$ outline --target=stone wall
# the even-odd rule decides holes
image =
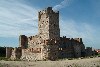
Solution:
[[[42,44],[41,50],[42,48],[41,54],[42,52],[42,56],[44,60],[54,60],[58,59],[58,45],[57,40],[53,39],[49,40],[45,40],[44,42],[45,42],[43,46]]]
[[[12,49],[12,53],[10,58],[13,60],[17,59],[21,59],[20,58],[22,55],[22,48],[20,47],[16,48],[18,47]]]
[[[77,44],[77,45],[74,46],[74,57],[79,58],[77,57],[81,57],[81,46]]]
[[[20,35],[19,38],[19,47],[21,47],[23,49],[27,48],[28,44],[28,40],[27,36],[23,35]]]
[[[86,55],[84,56],[92,56],[92,47],[86,47],[85,51]]]
[[[60,38],[59,52],[60,53],[59,56],[60,54],[59,58],[66,58],[77,57],[81,57],[81,53],[82,49],[81,47],[82,43],[81,42],[83,41],[78,40],[81,38],[77,38],[77,41],[75,37],[75,39],[71,38],[66,38],[65,36]]]
[[[10,58],[12,53],[12,49],[14,48],[11,47],[6,47],[6,58]]]
[[[22,55],[20,59],[22,60],[33,61],[38,60],[42,60],[41,54],[42,53],[38,51],[34,51],[29,49],[22,49]]]

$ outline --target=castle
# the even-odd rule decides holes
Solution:
[[[73,58],[84,57],[85,55],[85,47],[83,43],[82,38],[66,38],[66,36],[60,37],[59,19],[59,11],[57,12],[53,11],[52,8],[53,7],[49,7],[44,10],[38,12],[38,33],[37,35],[28,37],[24,35],[20,35],[19,38],[19,47],[14,48],[8,47],[6,49],[6,57],[13,59],[18,59],[16,58],[23,60],[55,60],[61,58]],[[90,50],[92,49],[90,48],[89,48]]]

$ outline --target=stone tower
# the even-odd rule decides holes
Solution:
[[[38,15],[38,28],[40,37],[44,40],[51,39],[59,39],[60,38],[60,34],[59,21],[59,12],[56,12],[52,10],[52,7],[49,7],[44,10],[39,12]]]
[[[42,41],[43,39],[45,43],[42,45],[41,46],[42,59],[45,59],[43,60],[47,59],[54,60],[58,58],[58,45],[55,41],[60,39],[60,35],[59,20],[59,12],[56,12],[52,10],[52,7],[49,7],[44,10],[40,11],[39,10],[38,17],[38,24],[39,36]]]

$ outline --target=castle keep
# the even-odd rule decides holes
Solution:
[[[44,10],[38,12],[38,33],[37,35],[28,37],[24,35],[20,35],[19,38],[19,47],[12,49],[12,51],[9,50],[11,48],[7,48],[10,52],[8,52],[10,55],[11,56],[7,55],[12,59],[18,59],[16,58],[23,60],[55,60],[61,58],[72,58],[77,57],[75,58],[85,56],[85,47],[83,43],[82,38],[66,38],[66,36],[60,37],[59,19],[59,11],[57,12],[53,11],[52,8],[53,7],[49,7]]]

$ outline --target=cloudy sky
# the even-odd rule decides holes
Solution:
[[[83,40],[84,44],[88,47],[89,46],[95,48],[100,48],[100,26],[99,28],[100,22],[100,0],[0,0],[0,46],[8,46],[17,47],[19,42],[18,39],[19,35],[23,34],[28,36],[32,35],[36,35],[38,32],[38,27],[37,29],[38,23],[38,11],[39,11],[45,8],[50,6],[51,8],[52,6],[55,11],[59,10],[60,12],[60,28],[61,36],[65,36],[69,38],[83,38]]]

